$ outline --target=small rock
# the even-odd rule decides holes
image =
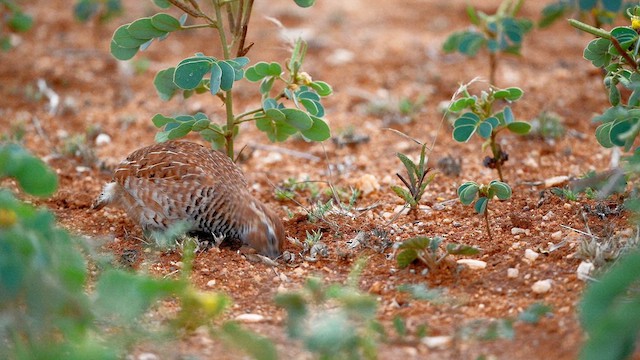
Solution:
[[[577,272],[577,278],[584,281],[591,279],[590,274],[593,271],[594,267],[593,263],[584,261],[582,261],[579,265],[576,272]]]
[[[532,168],[538,168],[539,166],[538,162],[532,157],[527,157],[523,162],[525,166]]]
[[[478,270],[486,268],[487,263],[483,261],[479,260],[471,259],[460,259],[456,261],[458,262],[456,263],[467,266],[469,269],[474,270]]]
[[[555,215],[552,211],[550,211],[542,217],[543,222],[544,221],[548,221],[552,219]]]
[[[444,349],[450,346],[450,345],[452,341],[452,337],[450,336],[433,336],[429,337],[423,337],[420,341],[430,349]]]
[[[516,268],[508,268],[507,270],[507,274],[508,278],[517,278],[519,274],[519,270]]]
[[[381,294],[383,289],[383,284],[381,281],[377,281],[373,283],[369,289],[369,292],[373,294]]]
[[[361,191],[363,196],[366,196],[380,189],[380,185],[377,179],[374,175],[370,174],[365,174],[356,180],[356,187]]]
[[[159,356],[153,353],[145,352],[147,353],[142,353],[137,356],[137,360],[158,360],[159,358]]]
[[[534,283],[531,287],[532,291],[535,293],[539,294],[543,294],[549,292],[551,288],[552,284],[552,280],[551,279],[547,279],[545,280],[541,280]]]
[[[553,239],[555,241],[560,241],[562,238],[562,231],[559,230],[551,234],[551,239]]]
[[[567,210],[571,210],[572,208],[572,204],[568,203],[565,203],[563,206],[564,209]]]
[[[402,205],[399,205],[394,208],[394,215],[398,213],[401,213],[401,215],[405,215],[409,213],[410,209],[410,207]]]
[[[91,169],[89,167],[83,166],[76,166],[76,172],[81,173],[89,172]]]
[[[531,262],[535,261],[539,256],[539,253],[530,249],[526,249],[524,255],[525,259],[529,260]]]
[[[206,283],[207,288],[208,287],[211,288],[215,287],[216,283],[216,280],[214,279],[210,280]]]
[[[512,235],[526,234],[524,233],[526,233],[525,229],[523,229],[518,227],[515,227],[511,228],[511,230]]]
[[[561,185],[565,183],[569,180],[569,176],[556,176],[551,178],[545,179],[544,184],[545,188],[548,188]]]
[[[261,322],[265,320],[265,317],[259,314],[245,313],[247,314],[241,314],[235,317],[235,320],[240,322],[249,323],[254,323]]]
[[[98,147],[100,147],[111,143],[111,137],[107,134],[103,133],[99,133],[95,139],[95,145]]]

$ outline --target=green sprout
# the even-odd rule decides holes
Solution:
[[[396,174],[406,188],[400,186],[394,185],[391,186],[392,190],[410,206],[412,211],[416,210],[419,202],[424,194],[427,185],[432,181],[436,174],[427,175],[430,170],[425,164],[426,160],[426,144],[423,144],[421,148],[420,158],[417,164],[405,155],[401,153],[397,153],[397,156],[404,166],[407,172],[408,180],[398,173]]]
[[[498,53],[506,53],[519,55],[524,36],[532,27],[532,23],[529,19],[516,18],[524,0],[503,0],[495,14],[490,15],[477,10],[469,4],[467,8],[467,14],[473,27],[468,30],[455,32],[448,37],[443,45],[443,50],[448,53],[456,51],[470,57],[475,57],[481,49],[486,48],[489,55],[490,73],[489,78],[490,84],[496,84],[497,58]]]
[[[500,181],[504,181],[502,166],[508,159],[508,155],[496,140],[497,135],[504,130],[520,135],[526,135],[531,129],[531,125],[525,121],[517,121],[510,106],[506,105],[499,111],[495,112],[492,107],[497,103],[505,101],[510,102],[516,101],[522,97],[523,91],[516,87],[501,89],[491,86],[488,91],[482,91],[479,97],[475,95],[470,95],[465,85],[458,91],[463,95],[450,104],[449,111],[454,112],[459,112],[463,110],[469,110],[458,117],[453,124],[453,138],[458,142],[468,142],[475,133],[486,140],[481,149],[489,147],[494,157],[486,157],[483,165],[497,170]]]
[[[428,237],[413,237],[403,242],[399,247],[399,252],[396,259],[397,263],[400,268],[406,268],[416,260],[419,260],[426,265],[430,272],[436,271],[443,260],[450,255],[474,255],[480,253],[479,249],[468,245],[452,243],[447,244],[444,249],[440,249],[443,239],[439,237],[430,238]]]
[[[501,200],[505,200],[510,198],[512,194],[512,190],[509,185],[501,181],[493,180],[487,185],[480,185],[477,183],[472,181],[466,182],[457,189],[458,196],[462,204],[469,205],[475,201],[474,208],[477,214],[483,214],[485,221],[487,233],[490,240],[493,240],[490,227],[488,205],[490,200],[494,199],[494,196]]]

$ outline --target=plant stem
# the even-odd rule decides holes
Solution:
[[[233,91],[231,89],[225,92],[225,103],[226,119],[225,144],[228,157],[234,160],[234,148],[233,137],[236,125],[233,110]],[[230,51],[225,32],[221,8],[222,4],[216,0],[212,0],[213,6],[215,10],[217,27],[223,52],[224,59],[231,59]]]
[[[578,29],[599,37],[609,40],[611,40],[612,37],[610,33],[602,29],[594,27],[574,19],[568,19],[569,24],[574,27]]]
[[[500,181],[504,182],[502,171],[502,153],[500,145],[497,143],[496,138],[496,132],[492,132],[491,134],[490,141],[490,145],[495,163],[496,169],[498,173]]]
[[[489,80],[491,85],[496,85],[496,81],[497,61],[497,54],[493,52],[489,52],[489,63],[490,69]]]
[[[493,240],[490,227],[488,215],[488,204],[484,212],[485,223],[488,236],[490,241],[494,241]]]

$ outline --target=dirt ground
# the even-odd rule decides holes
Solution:
[[[284,334],[285,312],[273,305],[276,292],[298,289],[309,276],[318,276],[328,283],[344,281],[357,258],[367,258],[359,288],[374,295],[379,303],[379,320],[388,327],[395,316],[406,319],[410,333],[425,324],[428,336],[451,336],[452,341],[436,348],[415,337],[380,344],[380,358],[474,359],[481,355],[501,359],[575,359],[584,337],[577,319],[577,305],[586,284],[575,275],[580,261],[575,254],[583,238],[569,228],[601,234],[608,230],[629,231],[625,213],[601,217],[584,211],[584,205],[595,206],[594,200],[569,201],[550,194],[541,183],[556,176],[578,177],[590,170],[607,170],[612,152],[597,145],[591,118],[608,106],[598,73],[582,56],[582,50],[591,37],[577,33],[562,21],[545,30],[534,29],[525,40],[522,57],[501,57],[497,85],[522,87],[526,95],[512,107],[518,119],[530,120],[544,110],[560,114],[568,133],[555,142],[506,135],[501,140],[510,157],[504,175],[514,189],[512,200],[491,203],[493,241],[486,236],[482,218],[456,200],[456,188],[467,179],[488,182],[497,175],[482,166],[481,142],[475,137],[469,144],[455,144],[437,106],[450,98],[460,83],[488,74],[488,62],[482,57],[475,59],[443,54],[440,47],[449,33],[466,27],[465,0],[402,1],[326,0],[309,9],[298,9],[291,0],[257,1],[248,37],[255,45],[248,55],[252,61],[284,61],[289,55],[285,37],[303,34],[311,43],[304,68],[315,78],[331,83],[335,93],[324,102],[333,137],[353,132],[370,140],[342,147],[331,141],[320,144],[294,140],[272,145],[251,123],[241,129],[237,149],[247,146],[241,164],[255,195],[283,216],[287,235],[304,241],[306,231],[321,230],[330,255],[315,262],[296,260],[295,266],[255,264],[228,247],[200,253],[194,263],[193,282],[202,289],[221,291],[233,297],[234,305],[225,316],[231,319],[243,313],[261,314],[265,321],[246,326],[275,340],[282,358],[310,358],[299,343],[288,341]],[[152,83],[155,73],[196,52],[220,55],[211,33],[196,31],[176,34],[138,55],[133,63],[118,62],[109,55],[110,35],[119,25],[156,12],[152,2],[124,1],[125,14],[109,22],[82,24],[74,20],[68,1],[26,1],[22,2],[26,11],[35,16],[35,28],[20,37],[16,49],[0,55],[0,125],[4,134],[23,126],[26,147],[47,160],[60,176],[59,192],[42,204],[54,210],[62,224],[137,269],[163,276],[176,271],[181,255],[176,251],[160,251],[141,242],[141,231],[119,209],[90,210],[91,203],[111,174],[110,170],[132,150],[152,143],[156,131],[150,119],[157,112],[168,114],[204,112],[211,118],[223,118],[219,100],[207,95],[163,102],[156,96]],[[487,268],[476,270],[453,266],[425,275],[424,266],[415,264],[406,269],[397,268],[392,247],[380,252],[364,246],[352,248],[347,245],[361,231],[383,230],[394,243],[416,236],[442,236],[446,241],[466,243],[483,249],[477,259],[487,262]],[[418,157],[419,147],[388,129],[392,128],[429,143],[438,137],[428,159],[431,167],[447,155],[462,159],[462,171],[458,177],[440,173],[427,189],[421,210],[413,215],[391,217],[402,201],[389,189],[402,169],[395,152]],[[290,179],[311,180],[321,189],[360,187],[364,191],[351,215],[327,214],[327,221],[309,222],[305,213],[315,202],[309,190],[299,192],[294,201],[276,199],[274,188]],[[457,334],[475,320],[512,319],[536,301],[552,306],[552,313],[536,324],[514,323],[515,338],[486,341],[460,338]],[[205,335],[192,335],[163,350],[146,349],[164,359],[188,356],[241,358],[241,354],[223,353]],[[415,300],[397,289],[404,284],[421,284],[446,291],[444,301]],[[254,84],[240,82],[236,92],[237,110],[252,107],[260,99]],[[424,99],[424,106],[407,119],[396,111],[401,99]],[[521,15],[537,20],[545,2],[526,2]],[[69,145],[76,136],[86,136],[89,150],[69,155]],[[59,96],[60,104],[51,110],[49,98],[37,89],[40,80]],[[551,279],[551,290],[540,295],[531,291],[534,282]],[[485,11],[492,13],[500,1],[472,1]],[[93,147],[99,133],[110,135],[111,141]],[[524,258],[526,248],[541,254],[534,262]],[[279,30],[267,17],[279,19],[288,31]],[[519,270],[515,277],[507,277],[509,267]],[[294,244],[286,244],[287,251],[300,252]]]

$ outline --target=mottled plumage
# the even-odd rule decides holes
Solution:
[[[116,204],[122,206],[130,217],[139,223],[145,232],[166,230],[171,225],[180,222],[187,222],[193,231],[201,231],[220,237],[238,239],[262,253],[273,258],[281,253],[284,240],[284,230],[281,220],[267,207],[251,195],[242,172],[225,154],[208,149],[198,144],[184,141],[168,141],[139,149],[128,156],[115,170],[112,182],[105,185],[102,192],[94,203],[94,208],[99,209],[109,204]]]

